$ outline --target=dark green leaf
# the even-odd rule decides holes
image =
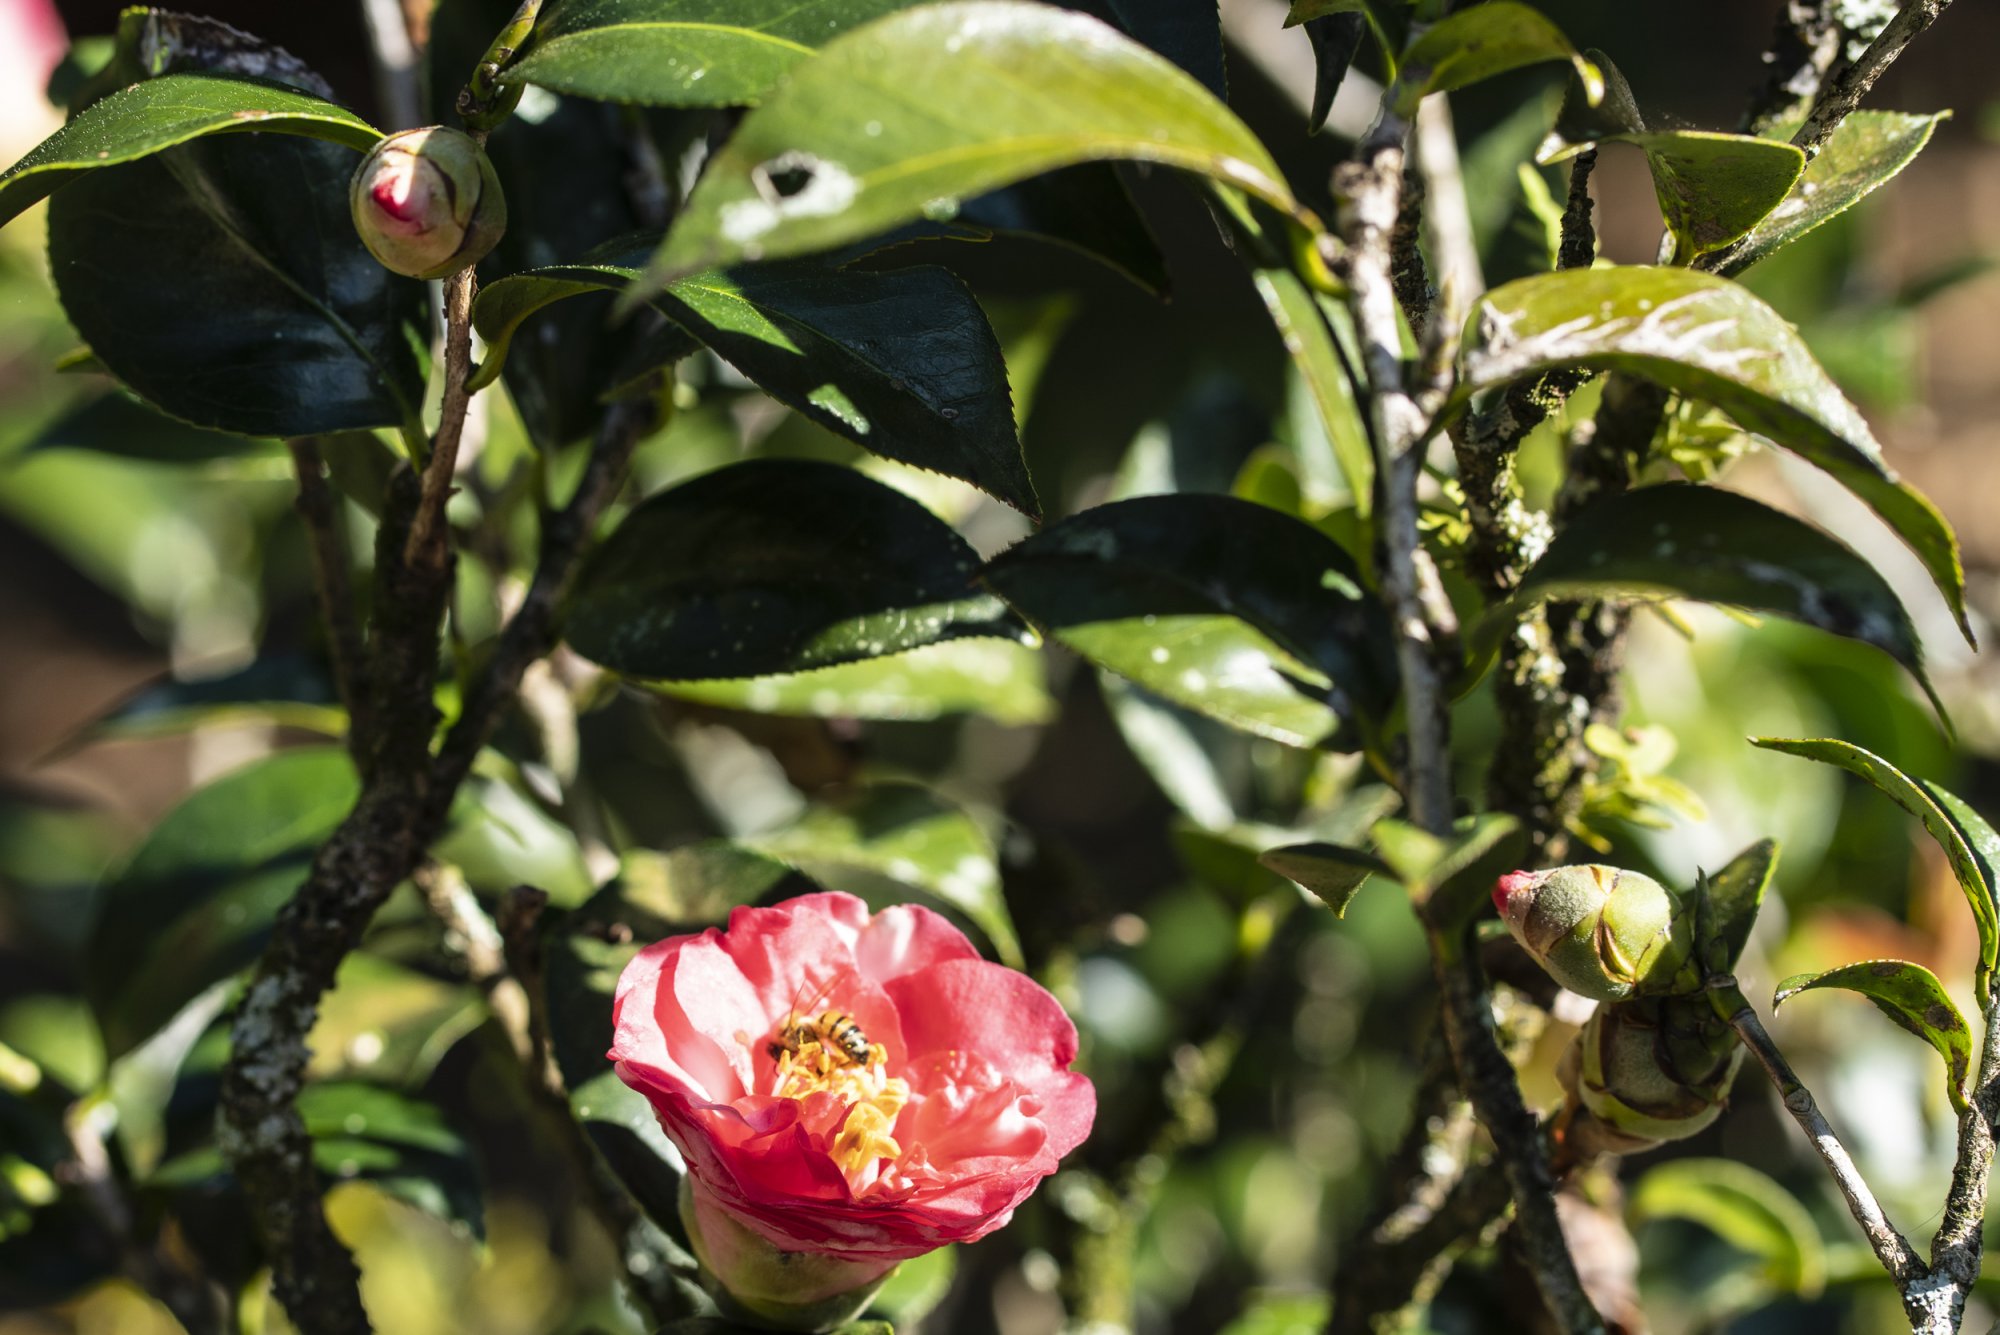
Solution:
[[[1406,821],[1386,817],[1377,821],[1370,833],[1382,862],[1418,903],[1433,903],[1432,914],[1445,923],[1467,921],[1485,904],[1494,880],[1509,868],[1518,864],[1521,850],[1519,821],[1506,813],[1488,812],[1459,819],[1449,837],[1440,837]]]
[[[1793,192],[1750,233],[1742,250],[1728,257],[1731,272],[1745,268],[1839,215],[1900,172],[1928,143],[1935,128],[1949,113],[1921,115],[1863,110],[1849,114],[1807,167]]]
[[[501,74],[503,84],[527,83],[588,98],[671,107],[720,107],[755,104],[793,67],[839,33],[911,4],[914,0],[560,0],[548,8],[524,53]]]
[[[1676,482],[1605,496],[1584,507],[1560,532],[1511,597],[1474,628],[1476,654],[1488,653],[1524,610],[1551,599],[1688,598],[1779,615],[1877,647],[1904,664],[1929,692],[1917,634],[1894,591],[1866,560],[1835,539],[1800,520],[1740,495],[1705,486]]]
[[[415,428],[424,385],[412,336],[424,321],[423,285],[388,273],[363,249],[350,220],[346,186],[356,161],[346,148],[297,138],[235,135],[198,140],[139,161],[90,172],[56,195],[49,210],[51,270],[66,313],[102,363],[141,398],[190,423],[246,435],[288,437],[380,426]]]
[[[1218,99],[1228,95],[1221,25],[1216,0],[1077,0],[1065,7],[1085,11],[1110,23],[1174,63],[1202,83]]]
[[[122,1055],[167,1022],[192,998],[256,960],[278,910],[304,880],[313,852],[351,807],[359,785],[345,753],[335,747],[286,751],[232,773],[191,795],[163,819],[120,872],[102,887],[90,947],[85,954],[86,990],[101,1021],[109,1056]]]
[[[975,299],[949,271],[929,266],[877,273],[834,269],[808,261],[691,276],[652,297],[654,305],[779,400],[822,425],[883,456],[969,481],[1032,516],[1040,514],[1020,451],[1002,353]],[[611,262],[549,268],[500,280],[479,294],[474,322],[493,347],[481,377],[489,380],[520,320],[544,306],[580,292],[623,288],[636,277],[637,269]]]
[[[1365,15],[1368,9],[1367,0],[1291,0],[1285,22],[1285,27],[1293,27],[1322,18],[1350,14]]]
[[[1747,942],[1778,861],[1778,844],[1766,838],[1750,846],[1713,875],[1702,878],[1698,929],[1703,967],[1712,975],[1732,972]]]
[[[1880,757],[1840,739],[1800,739],[1752,738],[1753,745],[1834,765],[1866,780],[1920,822],[1943,851],[1971,907],[1981,941],[1981,992],[2000,957],[2000,899],[1996,899],[1995,867],[2000,865],[2000,842],[1989,825],[1957,799],[1934,784],[1914,780]],[[1939,804],[1948,797],[1950,806]]]
[[[785,866],[745,846],[725,840],[711,840],[682,846],[666,853],[640,849],[626,852],[618,881],[595,897],[579,916],[583,922],[608,927],[615,922],[643,939],[665,936],[675,929],[721,922],[734,907],[755,903],[791,874]]]
[[[1768,306],[1729,280],[1686,270],[1620,267],[1559,272],[1518,280],[1486,294],[1468,327],[1462,391],[1481,392],[1562,367],[1626,370],[1721,408],[1745,426],[1826,469],[1876,511],[1920,557],[1969,638],[1958,541],[1934,506],[1887,467],[1868,424],[1820,368],[1792,326]]]
[[[1269,850],[1261,854],[1258,859],[1264,866],[1310,891],[1326,903],[1337,917],[1344,917],[1347,906],[1370,875],[1397,875],[1380,857],[1363,850],[1322,843],[1302,843]]]
[[[964,914],[988,937],[1001,961],[1018,968],[1022,963],[1020,944],[1001,890],[996,853],[984,830],[963,810],[918,784],[891,783],[869,786],[839,804],[815,806],[790,828],[744,842],[757,851],[820,878],[843,869],[863,871],[926,891]]]
[[[1935,975],[1921,965],[1901,960],[1871,960],[1813,974],[1794,975],[1780,982],[1773,999],[1774,1009],[1802,991],[1834,987],[1863,994],[1894,1023],[1932,1045],[1945,1061],[1948,1079],[1947,1092],[1955,1109],[1962,1113],[1968,1109],[1966,1089],[1972,1073],[1973,1047],[1971,1030]]]
[[[1495,1],[1455,13],[1424,31],[1401,55],[1394,102],[1399,116],[1413,116],[1419,102],[1430,93],[1452,91],[1526,65],[1558,60],[1569,61],[1594,103],[1603,93],[1603,79],[1593,64],[1579,54],[1559,28],[1532,7],[1509,0]]]
[[[381,139],[381,133],[343,108],[309,94],[263,82],[206,73],[177,73],[139,83],[98,101],[0,175],[0,226],[68,183],[96,170],[143,159],[170,147],[213,135],[253,131],[320,139],[365,152]]]
[[[1105,264],[1152,294],[1165,293],[1169,278],[1158,244],[1111,164],[1089,163],[1036,176],[968,201],[947,226],[1034,237],[1058,244]],[[939,224],[923,223],[915,226],[935,229]]]
[[[1318,300],[1288,268],[1259,267],[1252,277],[1308,392],[1360,517],[1365,519],[1371,511],[1375,468],[1372,446],[1347,369]]]
[[[1614,137],[1645,151],[1663,218],[1676,243],[1674,262],[1681,265],[1742,238],[1773,212],[1789,194],[1805,169],[1805,155],[1794,146],[1749,136],[1686,130],[1631,133]]]
[[[1097,507],[1033,536],[990,563],[984,578],[1024,615],[1083,656],[1175,702],[1251,732],[1303,747],[1328,743],[1351,720],[1368,729],[1384,719],[1397,689],[1386,614],[1342,549],[1311,527],[1266,507],[1219,495],[1144,496]]]
[[[799,673],[727,681],[655,684],[661,693],[703,704],[768,714],[919,722],[954,713],[978,713],[1003,724],[1024,725],[1048,721],[1055,709],[1044,684],[1043,655],[1015,640],[967,639],[928,645],[903,653]]]
[[[265,457],[283,454],[278,441],[203,429],[166,415],[130,395],[114,392],[91,398],[43,429],[22,448],[24,453],[45,450],[79,450],[151,462],[172,463],[200,463],[243,457]]]
[[[1308,128],[1316,132],[1324,126],[1334,101],[1367,31],[1366,15],[1357,8],[1351,11],[1331,12],[1304,20],[1305,31],[1313,50],[1315,62],[1314,93],[1308,117]],[[1297,16],[1301,7],[1313,0],[1297,0],[1287,21],[1288,25],[1300,21]]]
[[[1819,1295],[1826,1280],[1825,1246],[1810,1212],[1780,1184],[1750,1166],[1727,1159],[1682,1159],[1649,1170],[1635,1186],[1627,1206],[1635,1222],[1657,1218],[1679,1218],[1700,1224],[1762,1262],[1766,1281],[1781,1291],[1810,1299]]]
[[[1019,634],[1003,606],[973,584],[978,558],[962,538],[914,500],[849,468],[824,463],[770,460],[746,462],[712,472],[655,497],[633,511],[586,564],[575,595],[566,637],[577,651],[624,675],[645,679],[686,680],[765,676],[872,658],[954,638]]]
[[[1042,172],[1087,161],[1121,159],[1155,162],[1213,176],[1302,219],[1307,216],[1257,137],[1198,83],[1153,53],[1085,15],[1017,0],[963,0],[915,7],[833,41],[818,58],[799,66],[766,104],[752,111],[709,167],[647,274],[648,291],[689,273],[752,258],[779,258],[854,242],[921,217],[949,218],[960,202]]]

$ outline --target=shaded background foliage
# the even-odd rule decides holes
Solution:
[[[980,663],[979,712],[908,721],[769,717],[724,692],[620,693],[578,719],[573,738],[510,738],[535,763],[585,772],[607,827],[577,840],[545,811],[532,765],[484,775],[446,854],[486,896],[525,879],[576,907],[621,849],[627,885],[702,839],[781,837],[810,801],[835,811],[871,780],[918,776],[972,813],[899,811],[909,849],[859,854],[837,833],[772,850],[828,880],[884,895],[932,890],[965,858],[1002,889],[1027,964],[1055,983],[1080,1020],[1106,1111],[1082,1163],[1113,1173],[1160,1133],[1162,1096],[1227,998],[1243,1024],[1243,1051],[1165,1139],[1135,1275],[1147,1328],[1205,1332],[1238,1319],[1245,1291],[1309,1292],[1337,1267],[1406,1115],[1430,977],[1420,935],[1395,892],[1364,890],[1343,922],[1272,918],[1272,887],[1231,827],[1294,820],[1289,793],[1338,790],[1348,767],[1175,713],[1057,652],[1044,660],[998,648]],[[103,896],[146,896],[135,872],[98,882],[188,790],[272,752],[324,739],[325,676],[284,455],[151,425],[141,459],[117,458],[118,423],[62,422],[79,384],[49,369],[75,342],[53,300],[30,226],[0,244],[0,808],[0,1039],[72,1090],[95,1086],[107,1060],[85,1000],[150,986],[137,1005],[188,1000],[91,934]],[[1970,926],[1948,872],[1894,810],[1854,784],[1742,746],[1745,734],[1845,736],[1992,809],[2000,799],[2000,694],[1937,613],[1920,625],[1966,746],[1952,751],[1893,664],[1856,646],[1774,620],[1755,631],[1701,612],[1692,644],[1649,622],[1632,654],[1634,721],[1667,728],[1679,744],[1666,770],[1707,808],[1655,834],[1606,818],[1617,860],[1680,884],[1767,833],[1787,846],[1752,979],[1898,954],[1964,988]],[[380,918],[315,1037],[328,1149],[336,1225],[359,1246],[370,1302],[395,1331],[635,1329],[613,1296],[614,1254],[533,1128],[540,1114],[498,1069],[495,1032],[463,981],[435,967],[437,927],[411,896]],[[1159,174],[1123,172],[1165,256],[1169,303],[1075,255],[1021,240],[932,250],[979,298],[1005,347],[1030,471],[1052,517],[1118,493],[1235,491],[1255,499],[1312,486],[1287,456],[1299,429],[1284,357],[1263,309],[1192,194]],[[1968,5],[1892,72],[1873,105],[1958,113],[1895,186],[1750,276],[1875,422],[1897,466],[1941,504],[1965,541],[1974,607],[1999,617],[2000,380],[1989,332],[2000,279],[1978,267],[2000,251],[2000,109],[1982,53],[2000,49],[2000,15]],[[1627,1165],[1647,1309],[1659,1329],[1787,1330],[1888,1328],[1897,1305],[1764,1086],[1746,1081],[1729,1113],[1702,1137]],[[1889,1201],[1919,1214],[1950,1157],[1950,1119],[1927,1054],[1865,1009],[1833,1001],[1792,1006],[1775,1024]],[[1656,124],[1731,125],[1770,27],[1770,5],[1606,6],[1543,5],[1578,43],[1613,52]],[[30,1216],[46,1149],[0,1138],[0,1330],[173,1329],[163,1311],[101,1280],[105,1259]],[[242,1222],[205,1143],[219,1053],[211,1034],[175,1076],[132,1063],[116,1152],[175,1196],[191,1241],[220,1273],[249,1284],[255,1262],[228,1246]],[[1225,0],[1230,102],[1271,146],[1302,201],[1330,213],[1325,183],[1359,125],[1350,105],[1319,139],[1304,134],[1305,44],[1277,31],[1277,6]],[[859,453],[703,357],[683,367],[682,413],[637,462],[646,490],[744,455],[848,459]],[[1010,1230],[964,1252],[947,1294],[926,1330],[1051,1329],[1064,1216],[1097,1209],[1077,1180],[1058,1178]],[[1455,106],[1490,283],[1523,271],[1539,232],[1514,169],[1544,127],[1556,78],[1529,73],[1465,92]],[[379,117],[358,13],[244,2],[190,5],[309,55],[345,102]],[[530,445],[571,442],[594,396],[490,403],[478,470],[497,489]],[[1607,152],[1594,183],[1610,258],[1650,260],[1658,222],[1639,155]],[[1816,476],[1766,455],[1736,462],[1731,484],[1811,514],[1859,545],[1859,510]],[[1504,1258],[1454,1274],[1434,1319],[1438,1328],[1505,1329],[1525,1290]],[[960,487],[925,485],[983,555],[1026,533],[1024,520]],[[600,374],[617,353],[581,301],[533,354]],[[1541,1039],[1525,1071],[1531,1095],[1550,1101],[1564,1030]],[[1492,735],[1490,704],[1476,694],[1458,710],[1464,755]],[[501,598],[468,572],[458,610],[475,630]],[[109,32],[117,5],[64,3],[73,33]],[[1250,1330],[1310,1329],[1312,1309],[1273,1302]],[[271,847],[262,888],[282,887],[309,842]],[[1717,1156],[1760,1166],[1789,1193],[1704,1165]],[[1922,572],[1870,548],[1901,588],[1920,588]],[[1266,974],[1244,979],[1241,962],[1276,930]],[[641,220],[593,216],[578,231],[594,241]],[[1162,750],[1192,733],[1213,764]],[[495,274],[565,257],[502,254]],[[248,714],[205,701],[284,701]],[[1528,461],[1546,495],[1556,460]]]

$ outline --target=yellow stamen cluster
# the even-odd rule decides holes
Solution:
[[[903,1151],[891,1134],[910,1093],[907,1081],[887,1074],[885,1049],[879,1044],[871,1045],[868,1061],[858,1064],[814,1037],[778,1054],[774,1095],[797,1099],[828,1091],[850,1106],[846,1119],[828,1152],[850,1181],[865,1177],[879,1160],[896,1160]]]

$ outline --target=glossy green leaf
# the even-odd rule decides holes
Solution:
[[[799,673],[726,681],[655,684],[659,692],[696,703],[768,714],[919,722],[956,713],[978,713],[1003,724],[1024,725],[1046,722],[1056,710],[1044,684],[1043,655],[1017,641],[994,639],[964,639],[923,646],[903,653]]]
[[[1778,844],[1767,838],[1751,845],[1716,873],[1702,878],[1697,932],[1702,966],[1712,975],[1732,972],[1747,942],[1777,864]]]
[[[1550,130],[1535,154],[1537,164],[1548,165],[1563,161],[1600,141],[1642,131],[1647,127],[1627,79],[1604,52],[1592,48],[1584,54],[1598,68],[1603,80],[1602,94],[1593,98],[1583,81],[1573,76],[1568,82],[1554,127]]]
[[[503,84],[531,84],[586,98],[669,107],[724,107],[757,104],[786,73],[839,33],[911,4],[914,0],[559,0],[547,9],[523,53],[501,73]]]
[[[424,383],[413,338],[426,319],[422,284],[386,272],[365,250],[353,231],[345,187],[357,161],[346,148],[292,137],[227,135],[197,140],[141,160],[86,173],[57,194],[49,206],[50,269],[67,315],[105,367],[149,403],[187,422],[244,435],[290,437],[382,426],[416,428]]]
[[[1367,0],[1291,0],[1284,26],[1289,27],[1298,26],[1317,19],[1346,14],[1365,14],[1368,8]]]
[[[1727,258],[1731,273],[1747,267],[1846,211],[1901,171],[1928,143],[1936,127],[1949,113],[1922,115],[1864,110],[1850,113],[1806,168],[1795,189],[1749,234],[1742,249]]]
[[[381,133],[343,108],[307,93],[259,81],[206,73],[177,73],[138,83],[91,105],[0,175],[0,226],[65,185],[93,171],[146,158],[168,148],[207,136],[252,131],[320,139],[365,152],[381,139]]]
[[[785,865],[730,840],[716,839],[685,845],[666,852],[643,849],[628,850],[622,860],[619,879],[596,896],[580,917],[587,923],[600,920],[605,927],[615,922],[642,939],[660,937],[687,926],[721,923],[731,910],[769,896],[792,872]]]
[[[1260,854],[1258,860],[1262,865],[1308,890],[1326,903],[1336,917],[1344,917],[1348,905],[1370,875],[1396,876],[1394,870],[1381,858],[1364,850],[1323,843],[1311,842],[1275,848]]]
[[[1867,781],[1918,820],[1943,851],[1971,907],[1981,941],[1980,992],[2000,959],[2000,880],[1995,876],[2000,864],[2000,839],[1989,824],[1953,795],[1931,782],[1914,780],[1880,757],[1840,739],[1800,739],[1752,738],[1753,745],[1834,765]]]
[[[656,307],[781,402],[880,455],[968,481],[1034,517],[1040,513],[1020,450],[1002,352],[976,301],[959,280],[943,269],[929,266],[878,272],[836,269],[807,261],[687,277],[651,298]],[[578,293],[624,289],[637,275],[636,269],[615,261],[540,269],[500,280],[482,291],[475,305],[475,324],[492,348],[480,379],[491,379],[519,322],[543,307]]]
[[[1645,151],[1664,221],[1675,240],[1674,262],[1681,265],[1742,238],[1772,213],[1789,194],[1805,169],[1805,155],[1792,145],[1750,136],[1687,130],[1630,133],[1615,138]]]
[[[1796,330],[1771,308],[1729,280],[1685,270],[1636,267],[1568,270],[1522,279],[1486,294],[1467,327],[1462,394],[1484,391],[1567,366],[1628,371],[1724,409],[1741,424],[1828,471],[1870,506],[1919,556],[1968,636],[1963,573],[1956,537],[1931,503],[1888,468],[1868,424],[1820,368]]]
[[[833,41],[749,115],[710,165],[648,271],[647,291],[692,272],[752,258],[778,258],[853,242],[920,217],[947,218],[967,199],[1024,178],[1085,161],[1124,159],[1153,162],[1213,176],[1296,216],[1306,216],[1257,136],[1188,74],[1094,19],[1058,8],[1014,0],[959,0],[910,8]]]
[[[1027,617],[1083,656],[1174,702],[1251,732],[1301,747],[1329,743],[1349,722],[1372,728],[1385,717],[1397,689],[1386,613],[1343,550],[1315,529],[1266,507],[1218,495],[1145,496],[1101,506],[1059,523],[1004,553],[988,566],[984,579]]]
[[[298,1099],[298,1109],[309,1133],[316,1138],[335,1136],[358,1137],[442,1153],[463,1154],[467,1148],[461,1136],[447,1125],[438,1107],[379,1086],[353,1081],[312,1083],[303,1088]]]
[[[1102,263],[1147,291],[1162,295],[1169,288],[1169,276],[1158,244],[1112,164],[1086,163],[1018,181],[1001,189],[968,200],[949,224],[913,224],[919,230],[952,228],[959,235],[982,232],[1026,236],[1051,242]]]
[[[867,787],[841,803],[815,806],[790,828],[745,842],[754,850],[814,875],[855,869],[923,890],[966,915],[988,938],[1002,962],[1021,968],[1022,957],[1018,938],[1002,893],[996,853],[984,830],[965,811],[926,788],[914,784],[886,783]]]
[[[759,460],[719,469],[652,498],[629,514],[584,566],[574,598],[565,636],[577,651],[626,677],[688,681],[769,676],[873,658],[963,636],[1017,637],[1020,631],[998,600],[976,587],[977,556],[958,534],[907,496],[844,466],[795,460]]]
[[[1401,55],[1394,103],[1399,116],[1411,116],[1425,95],[1452,91],[1523,66],[1550,61],[1569,61],[1594,103],[1603,91],[1602,75],[1579,53],[1556,25],[1530,6],[1509,0],[1495,1],[1457,12],[1425,30]]]
[[[1778,986],[1773,999],[1774,1009],[1804,991],[1827,988],[1847,989],[1866,997],[1894,1023],[1932,1045],[1945,1061],[1948,1079],[1947,1092],[1955,1109],[1962,1113],[1969,1107],[1966,1092],[1973,1068],[1973,1038],[1967,1023],[1933,972],[1915,963],[1892,959],[1864,961],[1814,974],[1799,974],[1784,979]]]
[[[204,429],[170,417],[128,394],[113,391],[86,400],[37,433],[22,449],[23,453],[47,450],[79,450],[148,462],[193,464],[248,457],[283,457],[280,441]]]
[[[1256,286],[1309,395],[1360,516],[1365,519],[1371,510],[1375,469],[1373,449],[1348,371],[1316,298],[1289,269],[1259,267],[1253,275]]]
[[[1551,599],[1685,598],[1775,614],[1874,646],[1906,666],[1928,693],[1919,639],[1894,590],[1865,559],[1834,538],[1796,518],[1741,495],[1706,486],[1676,482],[1603,496],[1580,511],[1560,532],[1508,600],[1475,627],[1473,638],[1478,654],[1488,653],[1524,610]]]
[[[1731,1160],[1690,1157],[1649,1169],[1633,1188],[1627,1207],[1635,1222],[1661,1218],[1684,1219],[1701,1225],[1761,1262],[1765,1280],[1780,1291],[1811,1299],[1821,1293],[1826,1277],[1825,1246],[1810,1212],[1779,1183],[1748,1165]]]
[[[172,1018],[188,1001],[257,959],[278,911],[303,882],[315,849],[344,817],[358,793],[358,782],[345,753],[335,747],[286,751],[238,770],[196,792],[167,814],[122,869],[102,887],[86,961],[85,989],[100,1020],[109,1056],[121,1056]]]

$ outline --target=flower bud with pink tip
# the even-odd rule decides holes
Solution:
[[[357,233],[373,257],[393,272],[421,279],[442,278],[478,262],[491,250],[506,230],[506,202],[491,162],[477,141],[461,131],[435,126],[405,131],[385,138],[364,158],[350,185],[350,206]]]
[[[1670,991],[1690,952],[1692,932],[1684,900],[1644,874],[1601,865],[1581,865],[1536,872],[1516,871],[1501,877],[1492,896],[1502,918],[1517,941],[1561,986],[1595,1001],[1619,1001],[1639,991]]]

